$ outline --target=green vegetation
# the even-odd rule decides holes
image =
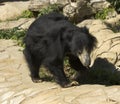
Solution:
[[[21,16],[17,17],[20,18],[29,18],[34,17],[33,13],[29,10],[26,10],[22,12]]]
[[[50,12],[54,11],[59,12],[59,5],[55,4],[51,5],[50,5],[44,8],[40,9],[40,10],[38,14],[38,16],[43,16],[41,15],[48,14]]]
[[[120,0],[106,0],[109,1],[111,4],[119,14],[120,12]]]
[[[26,30],[20,30],[20,29],[16,27],[16,28],[5,30],[0,30],[0,39],[10,39],[17,40],[19,46],[23,46],[23,42],[22,42],[24,35],[25,37]]]
[[[106,18],[109,14],[110,13],[114,12],[114,8],[106,8],[102,10],[97,13],[96,12],[95,19],[104,19],[102,20],[106,19]]]

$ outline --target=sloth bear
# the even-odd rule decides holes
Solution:
[[[33,81],[34,82],[38,82],[40,81],[39,70],[40,66],[42,65],[48,69],[53,75],[54,76],[57,83],[62,87],[67,87],[71,86],[71,85],[64,72],[64,67],[63,63],[64,61],[64,57],[67,56],[69,57],[69,62],[72,68],[79,72],[80,70],[84,70],[88,68],[90,64],[90,54],[96,44],[96,38],[91,35],[86,27],[80,28],[74,25],[68,21],[67,17],[66,17],[61,14],[54,12],[47,14],[40,17],[35,20],[31,25],[28,30],[26,35],[24,39],[25,47],[24,52],[25,58],[28,64],[29,69],[31,74],[31,78]]]

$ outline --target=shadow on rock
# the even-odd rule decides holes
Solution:
[[[115,85],[120,85],[120,70],[118,69],[116,69],[116,67],[106,59],[98,58],[97,58],[94,63],[90,70],[89,71],[88,70],[86,74],[86,71],[84,75],[83,73],[83,76],[81,72],[81,76],[78,81],[79,81],[80,84],[99,84],[108,86]]]
[[[120,22],[112,24],[110,23],[105,22],[105,25],[111,30],[116,33],[119,32],[120,32]]]
[[[81,70],[79,74],[75,73],[76,72],[74,70],[69,67],[70,70],[67,70],[65,71],[67,75],[70,80],[71,81],[75,80],[80,84],[78,85],[87,84],[97,84],[109,86],[116,85],[120,85],[120,70],[118,69],[116,69],[116,67],[106,59],[98,58],[97,58],[94,63],[92,67],[88,70]],[[52,74],[50,74],[50,72],[46,69],[45,68],[41,68],[40,76],[43,81],[50,82],[55,82],[55,81]],[[73,71],[74,71],[74,72],[70,72]]]

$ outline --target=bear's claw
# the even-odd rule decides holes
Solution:
[[[39,78],[32,78],[32,81],[35,83],[41,83],[43,81]]]

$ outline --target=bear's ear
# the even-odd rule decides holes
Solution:
[[[81,28],[82,32],[86,33],[84,34],[89,34],[87,35],[89,40],[87,50],[88,48],[89,53],[90,52],[95,48],[96,48],[97,44],[97,40],[93,35],[89,33],[89,29],[85,26]]]

